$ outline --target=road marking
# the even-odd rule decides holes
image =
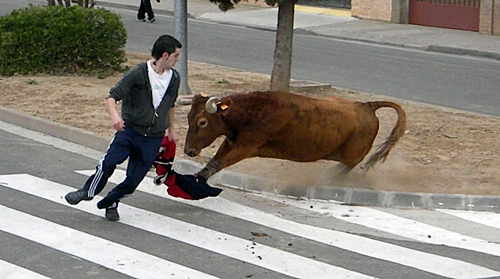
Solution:
[[[351,234],[311,226],[283,219],[271,214],[229,201],[220,197],[200,200],[195,202],[171,197],[166,194],[164,185],[159,187],[153,184],[152,179],[147,178],[141,182],[138,190],[180,202],[210,210],[230,216],[252,222],[298,236],[372,257],[381,259],[412,267],[429,272],[452,278],[471,278],[476,277],[482,274],[486,277],[493,276],[499,276],[500,273],[495,271],[461,261],[456,260],[382,242]],[[119,183],[125,178],[125,172],[118,169],[108,181],[115,183]],[[95,171],[90,170],[76,172],[89,176]]]
[[[374,209],[357,206],[352,206],[338,205],[326,202],[285,199],[278,197],[265,195],[265,197],[290,205],[320,213],[349,222],[387,232],[426,243],[441,245],[445,245],[493,255],[500,256],[500,245],[484,240],[475,238],[412,220],[400,217]]]
[[[136,278],[205,278],[210,279],[217,278],[212,276],[168,261],[101,238],[66,227],[13,209],[0,205],[0,210],[2,213],[2,222],[0,222],[0,230],[4,231],[76,256]],[[104,253],[101,251],[109,251],[109,253]]]
[[[485,212],[465,211],[452,210],[436,209],[439,211],[448,214],[473,222],[498,229],[500,229],[500,214],[498,213]]]
[[[122,218],[119,222],[150,232],[196,246],[217,253],[240,260],[290,276],[298,278],[319,278],[331,279],[333,273],[340,278],[373,278],[373,277],[317,261],[274,248],[259,244],[243,239],[195,225],[184,222],[168,217],[121,203],[120,208]],[[75,206],[68,205],[63,197],[67,193],[76,189],[26,174],[0,176],[0,181],[4,182],[3,186],[28,193],[44,199],[93,214],[102,216],[103,211],[97,209],[94,202],[83,202]],[[13,218],[9,218],[2,222],[0,229],[5,230],[10,227],[18,227],[11,224]],[[75,254],[80,249],[86,250],[84,246],[67,252]],[[48,226],[44,230],[37,229],[37,231],[51,231],[55,225]],[[30,229],[21,229],[15,234],[22,234]],[[207,278],[208,274],[203,276],[194,276],[191,278]],[[96,240],[86,240],[79,243],[89,243]],[[32,225],[36,221],[24,221]],[[111,254],[122,254],[122,252],[114,252]],[[120,249],[121,245],[117,245],[115,249]],[[61,233],[64,227],[60,227]],[[71,231],[73,235],[78,233]],[[31,239],[31,235],[25,237]],[[94,252],[101,250],[97,248]],[[44,220],[40,219],[40,224]],[[144,256],[136,255],[140,258]],[[145,278],[141,274],[140,278]]]
[[[50,279],[50,278],[34,272],[30,270],[23,268],[0,259],[0,278],[7,279],[27,279],[25,278],[34,279]]]

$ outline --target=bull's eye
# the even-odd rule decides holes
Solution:
[[[199,118],[197,121],[197,126],[201,128],[203,128],[207,126],[208,122],[206,118],[202,117],[203,118]]]

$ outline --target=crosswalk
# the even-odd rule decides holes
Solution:
[[[68,278],[68,273],[74,278],[260,278],[329,278],[500,278],[500,214],[489,212],[472,212],[441,210],[423,212],[346,206],[322,201],[310,201],[260,194],[245,194],[245,201],[241,200],[243,193],[224,194],[219,197],[195,201],[173,198],[167,195],[164,187],[155,186],[150,179],[145,179],[139,186],[135,199],[125,199],[118,208],[122,219],[118,222],[109,222],[102,219],[103,212],[95,207],[96,199],[73,206],[65,202],[64,195],[75,188],[28,174],[0,175],[0,278]],[[108,182],[119,183],[126,173],[118,169]],[[85,176],[91,175],[94,170],[82,170],[75,173]],[[47,253],[60,261],[47,260]]]

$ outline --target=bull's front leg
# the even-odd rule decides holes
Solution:
[[[230,145],[231,145],[228,139],[225,139],[217,151],[215,155],[207,164],[204,168],[197,173],[197,175],[203,176],[207,179],[222,169],[221,167],[220,158],[225,156],[231,149]]]
[[[246,158],[249,158],[253,152],[256,148],[254,145],[250,146],[240,147],[236,144],[230,143],[226,138],[215,155],[207,164],[204,168],[197,173],[207,179],[213,175],[221,170],[238,162]]]
[[[214,175],[216,173],[221,170],[221,166],[220,162],[217,161],[212,158],[206,165],[203,169],[198,172],[197,175],[201,176],[207,179]]]

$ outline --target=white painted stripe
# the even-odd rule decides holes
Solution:
[[[213,198],[200,200],[195,202],[171,197],[165,193],[166,188],[162,186],[157,186],[153,184],[152,179],[147,178],[141,182],[138,189],[142,191],[184,203],[214,211],[230,216],[256,223],[291,234],[323,243],[329,245],[352,251],[357,253],[393,262],[451,278],[472,278],[482,274],[486,277],[491,276],[498,276],[500,273],[479,266],[456,260],[410,249],[351,234],[311,226],[283,219],[271,214],[232,202],[222,198]],[[110,179],[109,182],[119,183],[124,179],[125,175],[123,171],[117,170]],[[78,171],[79,174],[91,175],[94,171]],[[468,273],[463,271],[468,269]]]
[[[50,278],[34,272],[30,270],[23,268],[0,259],[0,278],[5,279],[27,279],[25,278],[34,279],[50,279]]]
[[[374,278],[365,275],[303,257],[260,244],[256,244],[252,241],[238,238],[233,236],[208,229],[144,210],[132,207],[121,202],[119,209],[122,217],[120,222],[137,228],[180,241],[205,249],[240,260],[297,278],[331,279],[333,274],[339,278]],[[4,175],[0,177],[0,182],[4,182],[4,186],[21,191],[70,207],[65,201],[63,197],[66,193],[76,189],[28,175]],[[74,208],[96,215],[102,215],[102,211],[97,209],[94,202],[82,202]],[[197,275],[192,278],[203,278]]]
[[[2,213],[2,222],[0,222],[0,230],[10,233],[76,256],[90,261],[120,272],[124,274],[138,278],[211,278],[217,278],[182,266],[154,256],[79,231],[50,222],[46,220],[0,205],[0,210]],[[108,251],[106,254],[102,251]]]
[[[454,210],[436,209],[439,211],[448,214],[473,222],[498,229],[500,229],[500,213],[488,212],[463,211]]]
[[[267,195],[265,197],[281,202],[301,208],[321,213],[342,220],[398,235],[426,243],[455,247],[497,256],[500,256],[500,244],[494,243],[484,240],[471,237],[413,220],[400,217],[375,209],[357,206],[348,206],[319,201],[314,201],[296,200]]]

